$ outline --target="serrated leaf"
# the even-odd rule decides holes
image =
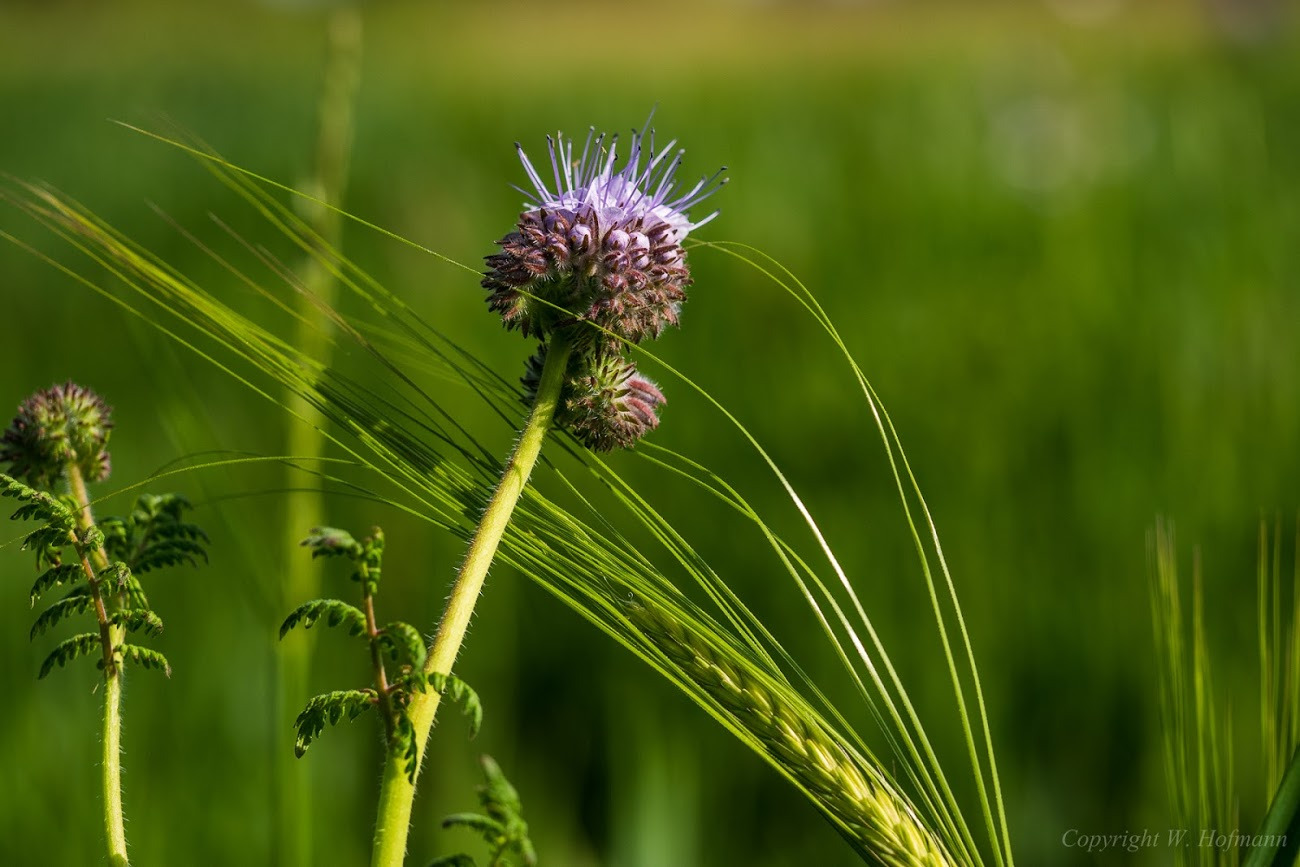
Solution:
[[[134,559],[133,566],[135,571],[142,573],[184,564],[198,567],[200,561],[207,562],[207,554],[205,546],[200,542],[187,539],[159,539],[153,542]]]
[[[37,569],[57,567],[63,563],[63,549],[62,544],[47,546],[43,548],[38,548],[34,551],[36,566]]]
[[[408,693],[426,693],[430,688],[429,676],[424,673],[423,669],[406,666],[403,674],[394,678],[394,685]]]
[[[483,710],[478,694],[466,683],[455,676],[433,673],[428,675],[428,679],[436,691],[452,700],[463,705],[463,712],[469,719],[469,738],[474,739],[482,726]]]
[[[517,793],[497,764],[490,756],[485,755],[480,758],[487,783],[478,787],[479,801],[487,814],[465,812],[449,816],[442,821],[443,828],[461,827],[476,831],[490,848],[491,864],[507,863],[501,860],[508,853],[518,854],[526,867],[534,867],[537,862],[536,851],[529,837],[528,823],[522,818],[522,806]]]
[[[126,589],[132,577],[131,571],[123,562],[115,561],[96,573],[96,579],[104,585],[117,589]]]
[[[31,602],[34,605],[41,595],[58,586],[74,584],[84,578],[85,573],[80,563],[70,563],[52,566],[40,575],[32,587],[30,593]]]
[[[142,586],[137,578],[128,571],[124,584],[123,589],[132,608],[150,608],[148,600]]]
[[[0,497],[9,497],[19,500],[22,504],[12,516],[13,520],[26,520],[35,519],[70,530],[75,524],[74,516],[68,508],[47,492],[31,487],[8,475],[0,474]]]
[[[93,525],[88,527],[78,535],[78,542],[84,550],[96,550],[102,548],[104,544],[104,536],[97,526]]]
[[[11,519],[16,521],[27,520],[39,520],[50,526],[59,528],[69,532],[75,525],[73,517],[65,511],[55,511],[51,508],[51,504],[61,510],[62,506],[51,498],[46,502],[26,502],[11,515]]]
[[[110,619],[113,624],[122,627],[125,631],[133,633],[141,631],[148,635],[156,635],[163,630],[163,623],[160,617],[153,611],[143,608],[133,608],[115,612]]]
[[[352,560],[359,567],[351,575],[352,579],[362,584],[366,595],[376,596],[381,575],[381,565],[384,546],[384,536],[381,528],[375,527],[369,536],[359,541],[347,531],[331,527],[316,527],[301,544],[312,549],[312,557],[341,556]]]
[[[199,565],[200,561],[207,562],[206,535],[197,525],[181,521],[184,512],[192,507],[185,498],[177,494],[144,494],[138,498],[130,514],[124,518],[107,518],[100,522],[104,537],[105,550],[109,557],[123,562],[134,572],[143,573],[181,564]]]
[[[402,713],[398,716],[392,739],[389,747],[403,756],[408,781],[414,785],[419,765],[419,747],[412,722],[406,714]]]
[[[128,526],[125,520],[119,517],[109,516],[98,520],[97,524],[104,538],[105,551],[111,556],[121,556],[121,545],[127,540]]]
[[[25,536],[20,547],[25,550],[43,550],[51,548],[61,548],[71,543],[72,538],[68,529],[52,525],[48,525],[38,528]]]
[[[385,651],[395,663],[404,659],[415,669],[423,669],[427,654],[427,648],[423,637],[417,629],[408,623],[396,622],[385,625],[378,637],[381,649]]]
[[[326,724],[335,725],[345,716],[350,721],[374,706],[377,696],[372,689],[337,691],[313,697],[296,719],[294,724],[297,729],[295,753],[300,759],[314,740],[324,729]]]
[[[522,803],[516,789],[508,780],[499,766],[491,756],[484,755],[479,758],[487,783],[479,789],[480,802],[490,815],[509,825],[517,819],[522,810]]]
[[[18,499],[25,499],[32,494],[37,493],[37,490],[25,484],[14,477],[4,473],[0,473],[0,497],[10,497]]]
[[[456,813],[443,818],[441,825],[445,830],[454,827],[466,828],[477,832],[485,836],[503,836],[505,832],[504,826],[493,818],[477,813]]]
[[[310,628],[324,616],[327,625],[332,627],[346,625],[350,635],[363,635],[366,631],[366,618],[363,612],[354,606],[337,599],[317,599],[302,604],[289,615],[280,627],[279,633],[281,640],[294,627],[300,625],[304,628]]]
[[[124,661],[128,661],[146,668],[161,670],[169,679],[172,672],[171,666],[163,654],[150,648],[135,645],[123,644],[117,650]]]
[[[29,638],[33,640],[66,617],[82,613],[90,609],[93,605],[93,598],[86,587],[79,587],[72,591],[63,598],[55,602],[39,615],[29,633]]]
[[[161,539],[177,540],[208,541],[207,535],[197,524],[177,522],[159,524],[154,527],[154,531],[157,537]]]
[[[343,556],[354,558],[361,555],[362,547],[349,532],[341,529],[330,527],[316,527],[311,530],[307,538],[303,539],[300,545],[312,549],[312,557]]]
[[[38,679],[43,679],[50,673],[56,664],[61,668],[68,662],[80,656],[95,652],[100,648],[100,636],[95,633],[82,633],[65,640],[55,647],[43,662],[38,674]]]

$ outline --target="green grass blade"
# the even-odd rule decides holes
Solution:
[[[1251,847],[1242,867],[1293,867],[1300,854],[1300,751],[1296,751],[1255,837],[1263,843]]]

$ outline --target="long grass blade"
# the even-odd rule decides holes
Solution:
[[[1243,867],[1293,867],[1300,855],[1300,749],[1293,756],[1290,763],[1256,836],[1256,844],[1251,847]]]

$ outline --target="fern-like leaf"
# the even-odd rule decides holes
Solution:
[[[133,563],[133,569],[142,573],[184,564],[198,567],[200,561],[207,562],[206,546],[202,542],[186,539],[157,539],[149,544],[147,548],[137,556]]]
[[[98,550],[102,548],[105,540],[102,532],[97,525],[91,525],[84,530],[77,533],[77,543],[83,552],[88,551]]]
[[[21,549],[41,552],[50,549],[60,549],[72,542],[72,536],[67,528],[54,525],[47,525],[38,528],[24,537],[21,544]]]
[[[294,627],[300,625],[304,628],[310,628],[324,616],[327,626],[334,627],[346,625],[350,635],[363,635],[366,630],[366,618],[361,610],[340,600],[330,599],[318,599],[304,603],[296,608],[286,619],[280,627],[279,633],[281,640]]]
[[[417,742],[413,725],[407,715],[403,713],[398,716],[389,748],[401,754],[404,760],[406,773],[409,781],[414,785],[419,764],[419,755]]]
[[[119,561],[115,561],[96,573],[96,578],[102,585],[121,590],[126,589],[132,579],[132,573],[125,563]]]
[[[343,556],[355,558],[361,555],[362,548],[352,535],[344,530],[331,527],[316,527],[311,530],[309,536],[301,542],[301,546],[312,548],[312,558],[334,556]]]
[[[349,722],[375,705],[376,695],[372,689],[336,691],[313,697],[296,719],[294,724],[297,729],[295,753],[300,759],[315,739],[324,729],[326,725],[336,725],[345,715]]]
[[[43,679],[52,671],[56,664],[61,668],[68,662],[80,656],[92,653],[100,647],[100,636],[95,633],[82,633],[65,640],[55,647],[43,662],[38,674],[38,679]]]
[[[522,815],[522,804],[517,792],[491,756],[483,755],[480,760],[487,782],[478,787],[478,796],[485,813],[459,813],[446,817],[441,824],[445,828],[461,827],[477,832],[490,849],[490,864],[501,864],[505,855],[511,853],[518,855],[526,867],[534,867],[537,862],[536,851],[530,839],[528,825]]]
[[[382,558],[384,547],[384,538],[381,528],[374,527],[370,535],[359,541],[347,531],[331,527],[316,527],[301,544],[312,549],[312,558],[330,556],[345,557],[358,565],[351,577],[362,584],[366,595],[376,595],[382,571]]]
[[[141,608],[146,609],[150,608],[149,602],[141,584],[137,578],[128,571],[124,580],[121,585],[121,589],[125,592],[128,601],[133,608]]]
[[[206,546],[208,537],[198,526],[183,520],[183,513],[192,508],[188,500],[177,494],[145,494],[138,498],[130,514],[124,518],[108,518],[100,522],[105,541],[105,550],[109,557],[124,562],[133,572],[142,573],[182,564],[197,565],[208,560]]]
[[[29,636],[32,640],[58,623],[66,617],[82,613],[89,610],[93,604],[93,599],[88,588],[83,586],[75,588],[64,597],[51,605],[39,615],[32,627]]]
[[[466,813],[451,814],[442,820],[442,828],[447,829],[455,827],[465,828],[481,834],[486,838],[498,837],[504,834],[504,826],[496,820],[488,816],[476,813]]]
[[[75,520],[71,510],[48,493],[29,486],[8,475],[0,474],[0,497],[9,497],[19,500],[21,504],[11,517],[15,520],[38,520],[48,525],[59,527],[69,532],[75,525]]]
[[[147,635],[156,635],[163,631],[163,623],[160,617],[153,611],[143,608],[133,608],[116,611],[110,619],[113,624],[122,627],[125,631],[133,633],[143,632]]]
[[[34,553],[35,565],[38,570],[45,568],[53,568],[63,564],[63,549],[62,544],[58,544],[35,549]]]
[[[152,649],[136,645],[122,644],[117,650],[123,660],[128,661],[143,667],[162,671],[169,679],[172,672],[171,666],[163,654]]]
[[[522,813],[522,803],[517,791],[509,781],[500,767],[491,756],[484,755],[479,758],[484,771],[486,782],[479,790],[480,802],[491,816],[507,824]]]
[[[39,576],[30,591],[31,604],[35,605],[36,601],[45,593],[54,588],[64,585],[71,585],[83,579],[85,574],[79,562],[51,566]]]
[[[426,643],[420,632],[410,624],[402,622],[394,622],[385,626],[380,633],[378,640],[382,648],[394,662],[400,662],[404,658],[416,670],[422,669],[427,655]]]
[[[63,505],[53,498],[47,495],[43,495],[41,500],[25,502],[11,515],[11,520],[38,520],[47,525],[70,531],[75,526],[73,517]]]
[[[455,702],[463,705],[463,712],[469,719],[469,738],[474,739],[481,728],[483,717],[483,710],[479,696],[467,683],[452,675],[444,675],[435,673],[427,676],[436,691]]]

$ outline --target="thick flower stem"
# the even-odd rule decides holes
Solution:
[[[106,830],[111,864],[115,867],[128,867],[121,790],[120,740],[121,730],[121,703],[122,685],[120,672],[114,672],[106,680],[102,739],[103,747],[102,763],[103,773],[102,777]]]
[[[110,863],[115,867],[128,867],[121,786],[121,708],[122,688],[121,667],[115,663],[113,648],[123,640],[122,630],[109,624],[101,588],[84,554],[82,560],[94,601],[105,657],[105,680],[101,770],[102,776],[104,819]],[[75,462],[69,462],[66,471],[69,487],[78,507],[77,523],[82,532],[94,524],[89,496],[84,477]],[[101,549],[89,552],[95,569],[102,570],[109,565]]]
[[[490,565],[519,498],[527,482],[552,424],[572,346],[561,334],[552,337],[530,415],[469,546],[425,664],[425,673],[447,675],[451,672]],[[415,790],[407,775],[403,757],[390,749],[385,762],[372,855],[371,867],[399,867],[403,864]],[[422,767],[427,737],[434,723],[441,696],[433,689],[412,695],[408,710]]]

